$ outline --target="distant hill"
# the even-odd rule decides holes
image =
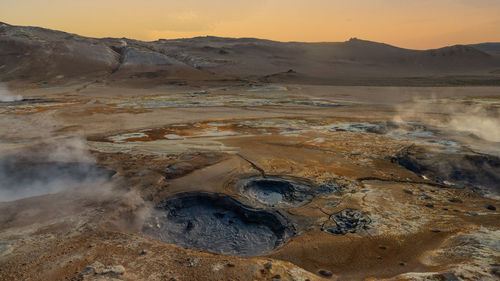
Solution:
[[[490,42],[488,43],[472,44],[468,46],[470,46],[477,49],[495,56],[500,56],[500,42]]]
[[[146,42],[123,38],[90,38],[64,32],[35,27],[13,26],[0,22],[0,81],[25,81],[34,83],[51,84],[98,80],[110,83],[125,81],[150,81],[147,83],[186,83],[194,81],[241,81],[338,84],[457,84],[500,84],[500,43],[489,43],[470,45],[459,45],[424,51],[404,49],[385,44],[353,38],[345,42],[303,43],[299,42],[280,42],[250,38],[199,37],[186,39],[161,40]]]

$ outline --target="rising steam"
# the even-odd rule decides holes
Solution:
[[[0,102],[10,102],[19,101],[23,99],[24,98],[20,95],[16,95],[11,93],[6,86],[0,84]]]
[[[83,141],[77,138],[65,138],[61,139],[54,139],[42,144],[31,150],[23,150],[15,154],[6,155],[0,156],[0,202],[12,201],[24,198],[47,194],[55,193],[72,188],[82,187],[105,182],[112,176],[113,172],[97,166],[93,158],[89,155],[85,149]]]
[[[495,107],[488,107],[479,105],[456,103],[451,102],[447,103],[434,99],[430,100],[420,100],[416,99],[410,104],[405,105],[398,108],[398,113],[394,118],[396,122],[403,122],[419,120],[427,124],[445,129],[452,130],[473,135],[487,141],[494,142],[500,142],[500,109]]]
[[[493,106],[470,103],[463,103],[460,99],[456,102],[432,99],[434,100],[416,100],[412,103],[399,108],[398,113],[394,118],[396,122],[418,121],[424,124],[437,128],[447,136],[458,141],[460,145],[455,147],[451,150],[433,147],[412,147],[407,149],[397,156],[400,164],[414,172],[448,185],[459,187],[471,187],[485,197],[497,198],[500,194],[498,186],[500,171],[500,152],[498,144],[500,140],[500,109]]]
[[[18,116],[4,115],[0,123],[5,133],[0,139],[0,202],[11,201],[41,195],[55,193],[72,188],[78,188],[102,183],[108,180],[112,176],[113,172],[98,166],[95,160],[87,149],[85,139],[78,135],[68,136],[57,136],[52,133],[54,129],[60,127],[55,119],[49,115],[40,115]],[[21,145],[17,140],[25,134],[29,137],[30,141]]]
[[[453,114],[447,123],[447,125],[451,128],[455,130],[464,132],[471,133],[485,140],[493,142],[500,142],[500,120],[498,117],[492,116],[487,111],[477,106],[470,108],[465,112],[458,114]]]

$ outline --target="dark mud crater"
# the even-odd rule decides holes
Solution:
[[[279,208],[289,208],[302,206],[310,202],[313,198],[313,193],[310,185],[297,181],[279,177],[253,177],[246,179],[240,180],[237,185],[238,192],[251,204],[257,206]]]
[[[201,193],[185,193],[174,196],[159,203],[144,224],[143,231],[147,235],[164,242],[179,245],[183,247],[200,249],[215,253],[243,257],[258,256],[270,252],[284,243],[295,234],[295,229],[282,214],[276,211],[259,210],[246,206],[229,196],[221,194]]]
[[[411,146],[397,154],[393,160],[410,171],[425,177],[438,183],[457,188],[470,188],[474,190],[500,193],[500,158],[495,156],[468,152],[460,152],[450,153],[446,151],[415,146]]]

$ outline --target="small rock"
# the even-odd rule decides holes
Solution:
[[[318,274],[324,277],[327,277],[328,278],[333,276],[333,273],[327,270],[322,269],[318,271]]]
[[[452,203],[463,203],[463,201],[459,199],[455,198],[449,198],[448,201]]]
[[[411,190],[405,189],[403,191],[408,194],[411,195],[413,195],[413,192]]]
[[[281,276],[278,274],[279,275],[274,275],[272,278],[275,280],[281,280]]]
[[[116,276],[119,275],[123,275],[125,272],[125,268],[121,265],[116,265],[118,266],[113,266],[105,267],[103,274],[108,274]]]
[[[82,276],[91,275],[91,276],[96,275],[104,275],[114,277],[116,277],[125,273],[125,269],[122,265],[110,266],[105,266],[101,263],[97,261],[92,264],[91,265],[86,267],[81,273]]]
[[[438,233],[442,231],[438,229],[432,229],[431,232]]]
[[[231,267],[235,267],[235,264],[232,262],[230,262],[226,264],[228,265],[226,266]]]
[[[97,261],[94,262],[94,263],[86,267],[81,273],[81,275],[86,275],[97,274],[97,271],[101,271],[100,270],[105,267],[104,266],[103,264]]]
[[[494,211],[496,210],[496,207],[492,205],[488,205],[484,207],[486,208],[486,209]]]
[[[424,205],[426,206],[424,207],[430,208],[434,208],[434,205],[432,203],[428,203]]]
[[[399,265],[402,266],[406,266],[406,263],[404,262],[400,262]]]
[[[188,262],[190,267],[191,267],[197,264],[198,263],[198,259],[196,258],[188,258]]]
[[[272,267],[272,262],[269,262],[264,265],[266,270],[271,271]]]
[[[387,248],[388,247],[382,245],[378,247],[380,248],[378,249],[386,250]]]
[[[147,251],[143,249],[143,251],[142,249],[139,253],[139,255],[146,255],[148,252]]]

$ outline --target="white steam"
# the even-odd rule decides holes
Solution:
[[[24,98],[20,95],[16,95],[11,93],[6,86],[0,84],[0,102],[10,102],[19,101],[23,99]]]
[[[89,152],[86,146],[86,140],[79,135],[67,136],[59,136],[52,133],[61,127],[52,116],[45,114],[23,116],[1,116],[0,125],[4,134],[0,139],[0,202],[6,202],[41,195],[55,193],[73,188],[80,189],[94,185],[99,185],[109,180],[113,172],[97,166],[94,158]],[[19,138],[27,140],[20,142]]]
[[[83,140],[71,137],[72,138],[58,138],[47,140],[43,143],[31,149],[23,149],[14,154],[4,155],[0,156],[0,202],[4,202],[16,200],[29,197],[55,193],[72,188],[84,188],[91,185],[102,184],[106,182],[112,174],[112,172],[102,168],[98,168],[95,161],[87,151]]]
[[[500,142],[500,108],[482,106],[473,104],[467,104],[452,102],[444,102],[441,100],[420,100],[416,99],[411,104],[407,104],[398,108],[398,112],[394,119],[395,122],[421,121],[427,124],[445,129],[474,135],[484,140],[492,142]]]
[[[487,112],[483,109],[477,106],[469,109],[468,111],[455,114],[451,117],[447,124],[450,128],[455,130],[464,132],[471,133],[485,140],[495,142],[500,142],[500,119],[496,117],[489,116]]]

